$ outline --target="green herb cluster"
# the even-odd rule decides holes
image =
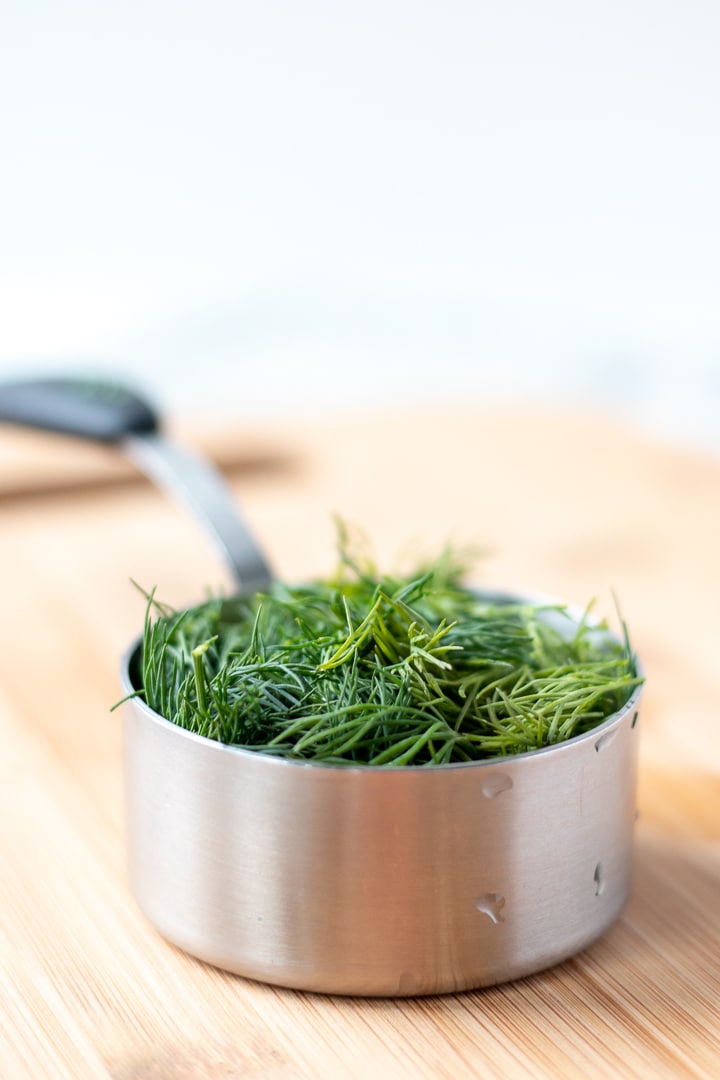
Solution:
[[[446,554],[431,566],[406,577],[380,577],[342,551],[340,567],[334,578],[296,587],[275,583],[266,594],[234,599],[215,598],[178,614],[148,597],[138,692],[152,709],[183,728],[215,740],[269,754],[341,765],[421,766],[465,762],[538,749],[589,730],[620,708],[640,681],[626,632],[622,645],[606,631],[572,619],[564,608],[489,601],[461,585],[461,568]]]

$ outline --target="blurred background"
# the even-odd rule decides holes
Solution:
[[[601,4],[386,0],[361,4],[153,0],[112,5],[80,0],[5,0],[0,38],[0,375],[101,370],[137,381],[175,413],[258,418],[350,407],[438,401],[553,403],[608,411],[661,439],[720,453],[720,139],[720,6],[710,0],[626,0]]]

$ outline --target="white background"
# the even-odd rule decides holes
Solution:
[[[322,408],[423,400],[546,401],[599,405],[662,437],[720,451],[720,8],[716,0],[478,2],[390,0],[336,3],[145,0],[113,4],[87,0],[4,0],[0,31],[0,375],[100,367],[139,381],[171,410],[259,416]]]

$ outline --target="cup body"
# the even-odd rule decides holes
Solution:
[[[553,965],[585,948],[614,922],[629,895],[632,873],[640,687],[621,710],[590,732],[536,752],[479,762],[432,767],[345,767],[293,761],[226,746],[187,732],[159,716],[136,697],[124,705],[124,761],[130,886],[142,911],[163,936],[187,952],[218,967],[273,984],[335,994],[398,996],[459,991],[514,979]],[[125,658],[123,679],[129,691],[137,642]]]

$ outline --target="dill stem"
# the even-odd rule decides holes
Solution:
[[[203,718],[207,718],[208,714],[208,704],[207,699],[206,676],[204,666],[204,656],[210,647],[217,639],[216,634],[191,650],[198,706],[198,711]]]

